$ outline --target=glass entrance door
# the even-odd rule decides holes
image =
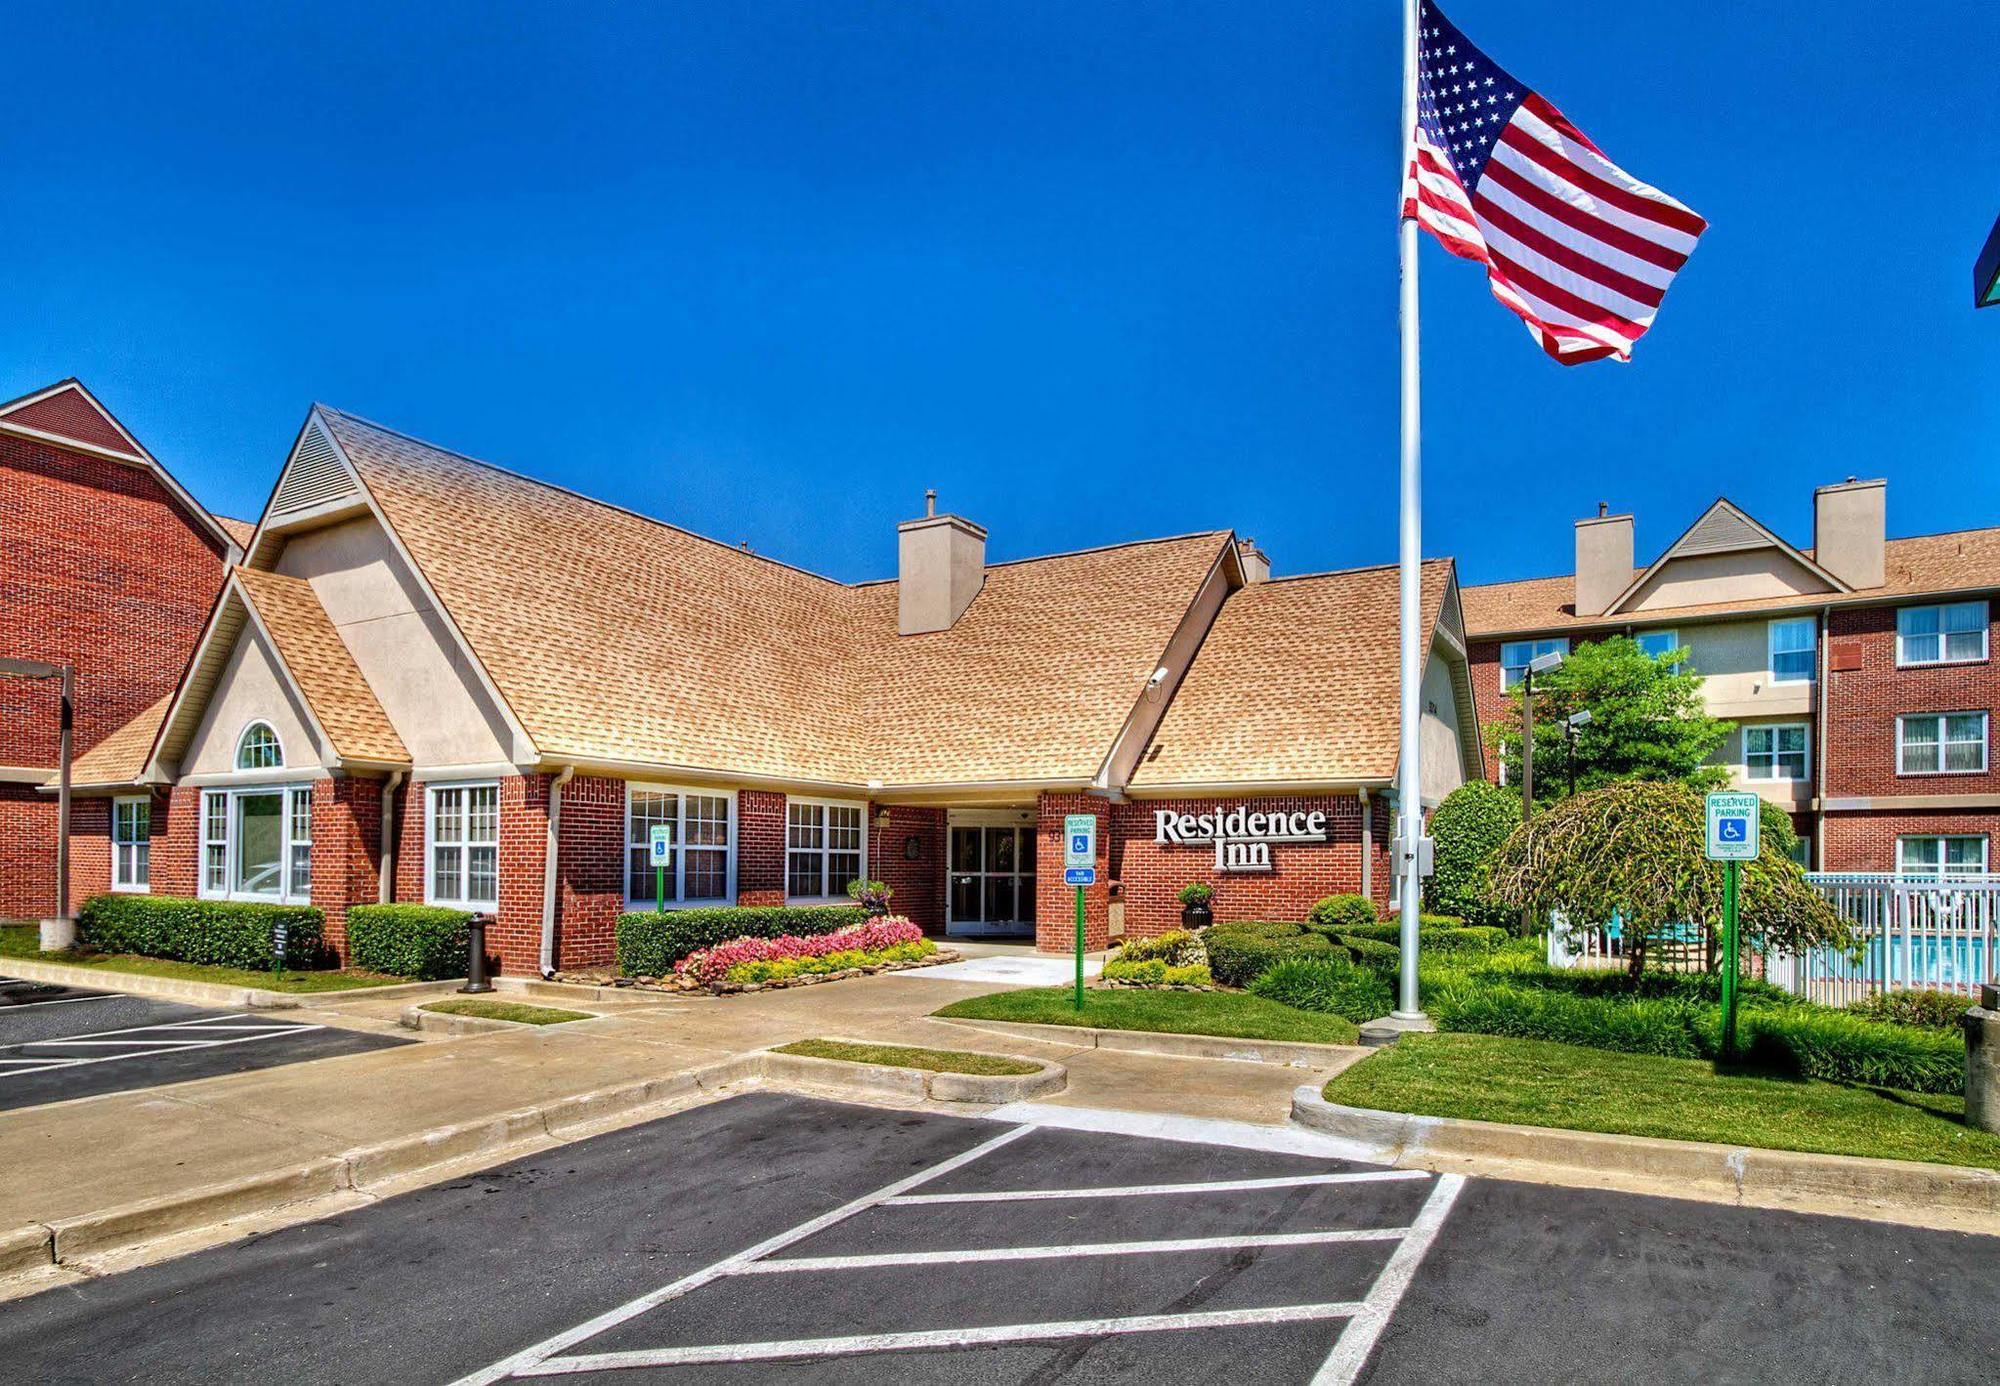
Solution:
[[[1031,827],[955,824],[950,827],[949,898],[948,932],[967,935],[1006,935],[1033,934],[1035,917],[1035,830]]]

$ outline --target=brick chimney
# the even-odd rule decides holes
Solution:
[[[1842,483],[1817,488],[1814,493],[1814,556],[1819,565],[1857,590],[1882,587],[1885,580],[1885,518],[1886,482],[1881,479],[1862,481],[1850,476]]]
[[[924,517],[899,523],[899,634],[913,635],[950,629],[979,593],[984,581],[986,530],[963,517],[935,513],[936,490],[926,491]]]
[[[1597,515],[1575,521],[1575,607],[1577,616],[1600,616],[1632,582],[1634,569],[1634,523],[1632,515],[1609,515],[1607,504],[1600,503]]]
[[[1238,541],[1238,554],[1245,582],[1251,584],[1269,581],[1271,574],[1271,562],[1269,556],[1259,547],[1254,539],[1244,537]]]

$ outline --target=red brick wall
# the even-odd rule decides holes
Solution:
[[[1117,805],[1112,810],[1113,839],[1112,864],[1121,886],[1127,937],[1151,936],[1180,926],[1181,907],[1176,896],[1182,886],[1197,881],[1209,883],[1215,891],[1212,907],[1218,921],[1257,919],[1301,920],[1316,900],[1334,893],[1361,892],[1361,808],[1357,795],[1141,801]],[[1327,842],[1273,846],[1271,873],[1216,873],[1211,847],[1155,843],[1155,811],[1200,813],[1240,807],[1259,812],[1325,812]],[[1378,798],[1372,806],[1375,818],[1371,894],[1386,903],[1388,883],[1386,811]]]
[[[11,657],[75,663],[78,673],[74,753],[81,754],[172,689],[221,582],[220,550],[146,470],[19,438],[0,438],[0,651]],[[0,678],[0,765],[53,766],[58,758],[57,690],[49,683]],[[0,867],[19,859],[53,861],[55,825],[53,807],[37,812],[9,785],[0,794]],[[37,871],[0,870],[0,917],[39,917],[54,909],[52,865]]]
[[[73,911],[90,895],[109,891],[111,886],[110,816],[111,799],[102,798],[77,798],[72,801],[69,872],[70,880],[70,904]]]
[[[396,850],[392,869],[394,899],[400,902],[423,902],[425,894],[425,827],[424,818],[426,799],[424,782],[407,780],[396,793],[395,816]]]
[[[197,787],[175,786],[155,796],[151,823],[152,835],[149,868],[151,892],[155,894],[192,897],[198,893],[200,862],[201,792]]]
[[[884,810],[871,805],[869,873],[894,889],[890,908],[931,933],[941,933],[945,927],[946,810],[938,807],[887,806],[888,828],[877,827],[877,815]],[[905,857],[905,844],[914,837],[918,851],[914,860]]]
[[[347,957],[345,916],[349,906],[376,903],[379,897],[381,781],[343,778],[315,781],[312,787],[312,903],[324,914],[326,943],[345,961]]]
[[[1497,783],[1499,779],[1499,757],[1486,730],[1491,726],[1515,724],[1516,720],[1513,703],[1500,688],[1499,641],[1469,641],[1467,647],[1468,669],[1481,722],[1478,734],[1487,780]]]
[[[488,950],[499,957],[503,972],[531,975],[539,970],[547,839],[548,786],[552,776],[539,774],[500,778],[499,898],[494,922],[488,929]]]
[[[1109,888],[1113,875],[1111,860],[1113,845],[1112,805],[1105,798],[1087,795],[1042,794],[1038,800],[1036,844],[1037,898],[1036,946],[1039,950],[1060,952],[1073,950],[1075,934],[1075,888],[1064,886],[1064,820],[1068,814],[1088,813],[1098,817],[1097,854],[1097,885],[1085,888],[1085,946],[1089,952],[1109,947]],[[1127,933],[1132,932],[1132,909],[1129,891],[1125,896]]]
[[[558,961],[563,968],[610,965],[615,959],[615,924],[624,907],[625,782],[617,779],[577,776],[562,788],[558,860]]]
[[[1908,835],[1984,835],[1988,837],[1988,869],[2000,869],[2000,812],[1887,811],[1883,812],[1832,812],[1824,815],[1819,826],[1825,842],[1826,871],[1893,871],[1896,866],[1896,838]]]
[[[2000,793],[2000,769],[1991,745],[1993,717],[1989,716],[1988,771],[1984,774],[1898,775],[1896,716],[1911,713],[1987,711],[2000,707],[2000,688],[1990,654],[2000,643],[2000,622],[1989,630],[1989,658],[1976,663],[1898,668],[1895,662],[1896,608],[1834,609],[1828,624],[1829,657],[1840,651],[1859,658],[1859,668],[1830,671],[1826,679],[1827,738],[1824,792],[1828,797]],[[1842,864],[1838,869],[1863,869]]]
[[[737,904],[745,906],[783,905],[786,900],[786,869],[787,795],[762,790],[742,790],[737,797]]]

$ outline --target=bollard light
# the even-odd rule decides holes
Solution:
[[[492,992],[494,988],[488,979],[486,962],[485,931],[492,917],[485,913],[474,913],[468,921],[469,944],[468,975],[467,983],[459,989],[460,993],[475,994]]]

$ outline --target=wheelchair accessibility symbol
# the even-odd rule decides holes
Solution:
[[[1741,843],[1747,841],[1747,820],[1739,818],[1724,818],[1718,821],[1718,836],[1720,841],[1727,843]]]

